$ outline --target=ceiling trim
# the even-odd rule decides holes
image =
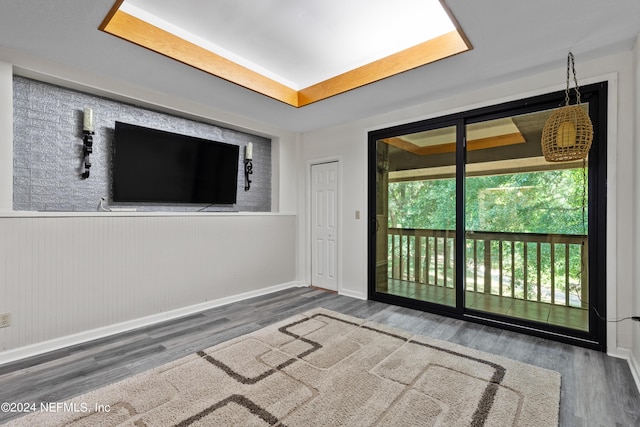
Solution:
[[[216,76],[283,102],[294,106],[298,105],[298,92],[292,89],[223,57],[163,30],[125,12],[118,10],[106,19],[98,29],[116,36]]]
[[[381,59],[370,63],[308,87],[299,91],[299,106],[303,106],[392,76],[469,50],[470,46],[458,29]]]
[[[563,169],[583,168],[582,161],[572,161],[560,163],[551,163],[545,160],[543,156],[538,157],[518,158],[505,160],[484,162],[480,163],[469,163],[465,165],[465,177],[512,174],[533,172],[552,171]],[[403,170],[397,171],[389,171],[389,183],[398,182],[428,180],[455,178],[456,174],[456,169],[455,165],[444,166],[428,168]]]
[[[112,8],[99,27],[100,30],[176,60],[213,75],[295,107],[301,107],[363,86],[389,77],[472,49],[471,45],[462,32],[454,18],[449,14],[457,29],[451,32],[331,78],[298,91],[258,73],[127,13],[119,10],[124,0],[117,0]]]
[[[420,156],[448,153],[456,151],[456,143],[454,142],[428,146],[421,147],[410,142],[400,137],[393,137],[380,140],[386,143],[395,146],[404,150]],[[524,136],[519,132],[507,134],[469,140],[467,144],[467,151],[472,151],[524,143],[526,142]]]

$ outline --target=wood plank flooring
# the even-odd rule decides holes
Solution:
[[[589,331],[589,325],[588,310],[579,308],[559,305],[553,305],[549,303],[517,299],[505,296],[492,295],[467,290],[465,300],[466,307],[486,312],[558,326],[561,326],[582,331]],[[390,279],[383,285],[379,285],[378,291],[394,295],[455,307],[456,303],[456,294],[455,289],[395,279]]]
[[[9,364],[0,366],[0,402],[58,402],[144,371],[315,307],[321,307],[400,328],[419,334],[440,339],[557,371],[562,374],[560,426],[640,426],[640,396],[626,362],[595,351],[485,326],[377,302],[359,300],[311,288],[295,288],[231,304],[182,318],[112,336]],[[0,424],[20,414],[0,413]]]

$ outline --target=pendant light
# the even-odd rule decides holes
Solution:
[[[580,105],[580,93],[576,75],[574,55],[570,51],[567,58],[567,84],[565,94],[565,106],[554,111],[544,125],[541,142],[543,155],[548,162],[560,162],[586,159],[593,139],[593,126],[588,115]],[[570,71],[574,72],[573,76],[577,101],[576,105],[570,105],[570,92],[569,88],[570,76]]]

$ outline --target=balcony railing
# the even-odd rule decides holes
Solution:
[[[588,304],[588,256],[587,235],[570,235],[471,231],[466,233],[465,256],[465,274],[466,290],[510,298],[549,303],[555,305],[586,308]],[[388,278],[422,284],[453,288],[456,280],[455,257],[455,231],[445,230],[390,228],[388,232]]]

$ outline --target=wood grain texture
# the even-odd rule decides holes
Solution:
[[[118,11],[124,1],[125,0],[116,0],[114,4],[111,8],[99,27],[98,28],[99,30],[104,31],[106,27],[109,23],[113,17]]]
[[[413,333],[440,339],[560,372],[562,376],[560,416],[560,426],[631,426],[640,424],[640,396],[626,361],[610,357],[603,353],[500,329],[377,302],[359,300],[309,288],[294,288],[219,307],[182,318],[108,337],[6,365],[0,367],[0,402],[58,402],[136,374],[316,307],[321,307],[406,330]],[[0,423],[20,414],[0,413]]]
[[[298,106],[298,93],[292,89],[210,51],[185,40],[122,11],[118,10],[106,21],[100,26],[101,30],[196,68],[293,106]]]
[[[301,107],[418,67],[472,49],[470,44],[460,29],[456,30],[326,80],[298,91],[293,89],[179,37],[120,10],[121,1],[118,0],[100,26],[101,30],[211,74],[295,107]]]
[[[299,107],[303,106],[380,80],[468,50],[471,48],[457,30],[448,33],[368,64],[308,87],[299,91]]]
[[[422,147],[414,144],[400,137],[385,138],[381,141],[410,152],[414,154],[422,156],[455,152],[456,150],[456,142],[426,146]],[[467,151],[472,151],[524,143],[526,142],[521,133],[508,134],[470,140],[467,142]]]

